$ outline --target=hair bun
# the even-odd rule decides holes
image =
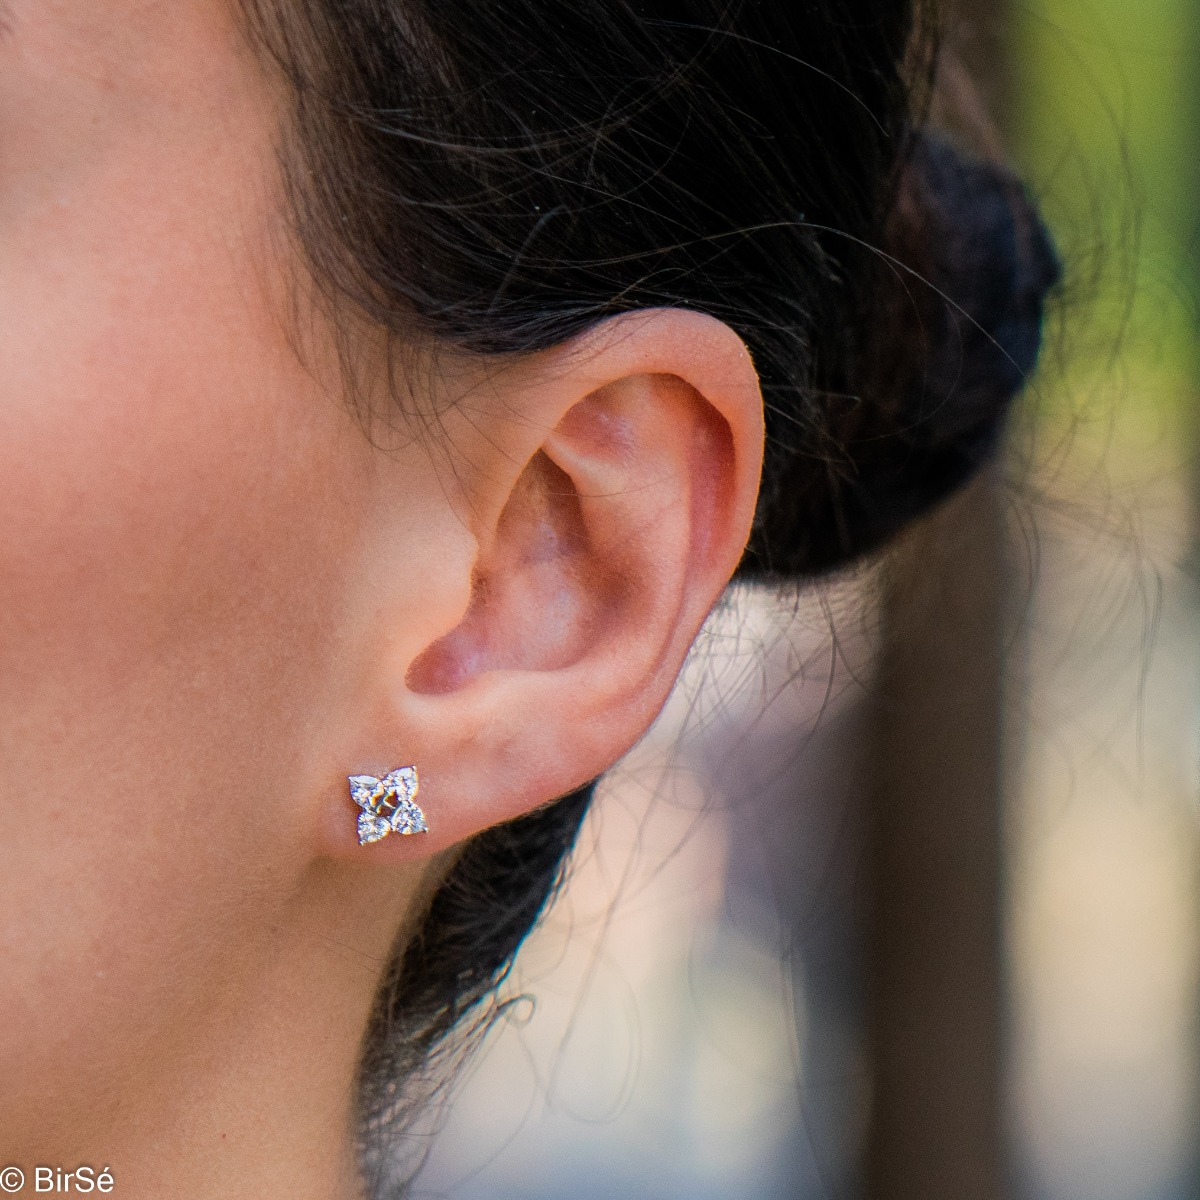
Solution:
[[[827,430],[821,446],[795,462],[789,482],[797,491],[788,507],[787,529],[768,521],[751,548],[754,558],[771,569],[811,574],[836,567],[872,549],[963,484],[994,452],[1010,403],[1037,362],[1046,294],[1060,278],[1059,262],[1047,230],[1023,185],[1002,166],[966,155],[941,136],[925,132],[915,135],[883,227],[883,249],[850,307],[850,318],[826,351],[816,424]]]
[[[987,418],[1019,390],[1037,360],[1045,295],[1060,277],[1058,261],[1049,236],[1022,184],[1010,173],[996,164],[966,157],[943,138],[926,135],[918,137],[904,174],[888,231],[891,252],[925,281],[908,284],[910,316],[921,318],[919,336],[928,353],[911,364],[909,386],[920,430],[935,444],[986,426],[994,432],[998,423]]]

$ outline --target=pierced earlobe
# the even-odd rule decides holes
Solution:
[[[425,815],[414,799],[420,786],[415,766],[406,766],[392,771],[380,778],[369,775],[348,776],[351,797],[361,810],[356,821],[360,846],[379,841],[391,833],[409,835],[428,831]]]

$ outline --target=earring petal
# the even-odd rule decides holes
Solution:
[[[384,794],[381,780],[371,775],[356,775],[348,777],[351,797],[360,808],[367,812],[377,811],[378,801]]]
[[[380,781],[384,788],[388,789],[396,798],[396,802],[411,801],[418,793],[419,783],[416,769],[413,765],[392,770]]]
[[[392,831],[389,821],[382,816],[362,811],[358,816],[357,823],[358,838],[361,845],[371,844],[384,838]]]
[[[392,830],[401,835],[409,835],[428,831],[424,814],[420,807],[410,800],[402,799],[389,819]]]

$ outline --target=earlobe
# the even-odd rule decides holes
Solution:
[[[611,321],[581,340],[490,381],[488,404],[472,403],[471,424],[497,453],[487,469],[471,472],[470,512],[493,514],[474,530],[478,544],[467,610],[455,627],[408,662],[402,681],[391,680],[396,725],[421,752],[422,801],[431,831],[417,839],[392,839],[362,852],[410,856],[416,842],[426,854],[561,796],[602,772],[640,737],[665,701],[694,636],[737,565],[749,533],[761,464],[762,418],[757,378],[743,346],[729,328],[698,314],[661,309]]]

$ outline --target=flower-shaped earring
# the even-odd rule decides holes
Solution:
[[[409,835],[428,831],[424,812],[413,800],[420,786],[415,765],[393,770],[381,778],[368,775],[348,776],[351,797],[361,810],[356,821],[360,844],[364,845],[379,841],[391,833]]]

